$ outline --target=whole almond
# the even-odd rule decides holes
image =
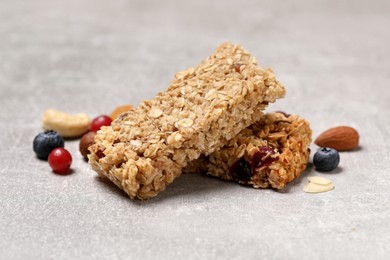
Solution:
[[[341,126],[337,127],[334,127],[327,130],[318,136],[314,143],[321,147],[327,147],[335,149],[338,151],[346,151],[354,149],[358,146],[359,142],[359,134],[354,128],[346,126]]]

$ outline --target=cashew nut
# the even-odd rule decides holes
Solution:
[[[42,123],[43,129],[48,130],[53,130],[58,132],[61,136],[66,137],[77,137],[88,131],[89,127],[90,121],[89,117],[84,113],[73,115],[68,114],[57,110],[49,109],[45,111],[42,119]]]

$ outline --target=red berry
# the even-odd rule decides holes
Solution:
[[[93,119],[91,123],[90,130],[96,132],[103,126],[109,126],[111,124],[112,120],[109,116],[105,115],[101,115]]]
[[[72,157],[71,155],[66,149],[62,148],[56,148],[49,154],[48,161],[50,166],[56,174],[57,173],[62,174],[67,173],[71,165],[72,161]]]

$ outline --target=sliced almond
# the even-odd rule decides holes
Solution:
[[[316,176],[311,176],[307,178],[309,182],[314,183],[320,185],[328,185],[332,183],[332,181],[328,179],[322,177]]]
[[[332,183],[325,185],[321,185],[314,183],[310,182],[304,186],[303,191],[307,193],[320,193],[329,191],[333,189],[334,189],[334,187],[333,183]]]

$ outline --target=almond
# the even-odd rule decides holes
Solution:
[[[310,181],[304,186],[303,190],[307,193],[320,193],[329,191],[334,189],[334,185],[332,181],[324,178],[321,179],[323,179],[328,183],[326,184],[320,184]]]
[[[344,151],[351,150],[357,147],[359,143],[359,134],[354,128],[346,126],[341,126],[337,127],[334,127],[327,130],[317,137],[314,143],[321,147],[327,147],[335,149],[338,151]]]

